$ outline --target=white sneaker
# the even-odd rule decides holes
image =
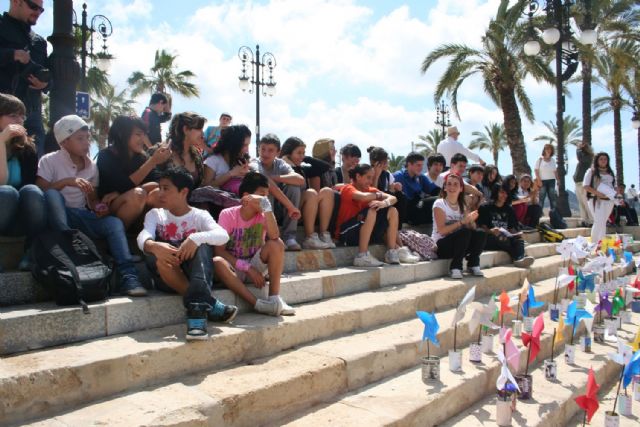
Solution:
[[[291,238],[286,240],[285,244],[287,252],[288,251],[299,251],[302,249],[300,245],[296,240],[295,238]]]
[[[479,266],[474,266],[476,267],[470,267],[468,270],[471,275],[479,277],[484,277],[484,273],[481,270]]]
[[[274,316],[279,316],[282,309],[281,305],[280,305],[279,301],[268,300],[258,299],[254,307],[255,311],[260,313],[269,315]]]
[[[384,264],[373,256],[367,251],[366,253],[357,255],[354,260],[354,266],[359,267],[378,267]]]
[[[336,246],[334,242],[333,241],[331,234],[327,231],[320,233],[320,237],[319,235],[320,240],[330,245],[329,248],[335,248]]]
[[[317,233],[313,233],[303,241],[302,246],[305,249],[326,249],[330,248],[329,244],[323,241],[319,238]]]
[[[398,251],[397,249],[388,249],[385,255],[385,262],[389,264],[400,264],[399,256]]]
[[[458,269],[451,269],[450,273],[450,277],[453,279],[463,279],[463,275],[462,270]]]
[[[416,263],[420,261],[420,257],[412,253],[409,249],[409,248],[403,246],[398,249],[399,262],[403,263],[407,263],[412,264]]]
[[[269,301],[275,302],[281,306],[280,314],[286,316],[290,316],[295,315],[295,309],[289,305],[282,299],[280,295],[273,295],[269,297]]]

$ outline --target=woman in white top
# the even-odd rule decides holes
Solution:
[[[480,230],[476,230],[475,223],[479,213],[475,211],[465,213],[464,194],[462,190],[464,183],[460,176],[450,173],[445,180],[443,189],[441,193],[441,198],[435,201],[433,207],[433,228],[432,237],[438,246],[437,256],[444,259],[451,258],[450,271],[451,278],[462,279],[462,260],[466,255],[468,270],[475,276],[484,276],[479,266],[480,256],[485,245],[486,233]]]
[[[615,176],[610,164],[610,159],[608,153],[601,152],[595,155],[593,167],[586,172],[583,181],[583,189],[587,192],[588,206],[593,215],[594,221],[591,231],[591,237],[592,243],[596,243],[602,239],[606,233],[606,224],[614,206],[615,186]]]
[[[555,151],[552,144],[545,144],[543,148],[542,155],[537,161],[535,166],[536,184],[540,190],[539,193],[539,203],[542,208],[544,208],[545,197],[548,197],[550,209],[555,209],[557,196],[556,192],[557,168],[556,162],[554,158]]]

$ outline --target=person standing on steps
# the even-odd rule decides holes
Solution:
[[[447,129],[447,139],[438,144],[437,148],[437,152],[443,155],[446,162],[445,168],[451,167],[451,159],[456,154],[463,154],[468,158],[483,166],[486,164],[479,155],[470,150],[457,140],[460,134],[456,126],[452,126]]]
[[[451,259],[450,270],[450,277],[454,279],[463,279],[462,266],[463,258],[467,258],[467,266],[470,273],[475,276],[485,276],[480,268],[480,256],[485,245],[486,235],[484,231],[476,229],[476,221],[478,217],[478,211],[465,212],[465,205],[463,187],[464,183],[461,177],[455,174],[449,174],[444,181],[444,186],[440,197],[433,205],[433,227],[432,238],[437,244],[437,254],[440,259]]]
[[[595,220],[591,229],[591,237],[592,243],[598,243],[606,234],[606,229],[607,221],[613,209],[616,192],[615,187],[615,175],[610,165],[610,159],[608,154],[603,151],[595,155],[593,165],[585,174],[583,181],[583,187],[586,192],[589,199],[588,206]]]
[[[593,217],[591,211],[588,207],[588,202],[586,192],[584,191],[583,184],[584,175],[591,166],[593,162],[593,151],[590,145],[583,142],[576,149],[576,154],[578,162],[573,176],[575,187],[576,196],[578,200],[580,215],[582,222],[582,226],[589,227],[593,224]]]
[[[555,209],[557,196],[556,191],[556,183],[558,179],[557,166],[554,156],[555,150],[552,144],[545,144],[541,156],[536,162],[535,167],[536,185],[539,189],[539,203],[542,208],[544,208],[545,197],[548,197],[549,201],[550,210]]]
[[[149,105],[146,107],[141,116],[147,127],[149,141],[152,147],[153,146],[162,142],[161,129],[161,124],[171,119],[172,115],[171,110],[171,105],[167,95],[158,92],[153,94],[150,99]]]

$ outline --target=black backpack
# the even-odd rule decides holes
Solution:
[[[35,279],[51,291],[57,304],[62,306],[80,304],[85,314],[90,313],[86,303],[105,300],[108,296],[112,269],[106,265],[93,242],[84,234],[76,229],[66,231],[49,231],[41,234],[34,239],[31,250],[33,260],[32,273]]]
[[[551,225],[554,229],[565,229],[567,228],[567,224],[560,213],[555,209],[550,209],[549,213],[549,217]]]
[[[536,227],[539,232],[541,236],[541,238],[544,242],[557,243],[561,242],[566,239],[563,233],[554,229],[550,224],[545,222],[542,222]]]

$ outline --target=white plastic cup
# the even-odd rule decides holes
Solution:
[[[608,335],[613,336],[617,336],[618,322],[618,320],[614,318],[609,318],[604,320],[606,330],[607,330]]]
[[[553,380],[557,379],[557,361],[545,360],[544,362],[544,366],[545,378],[548,380]]]
[[[574,301],[576,301],[576,308],[579,309],[584,309],[586,305],[587,297],[585,293],[581,293],[575,296],[574,297]]]
[[[604,343],[605,341],[605,332],[606,328],[602,325],[595,325],[593,328],[593,341],[599,343]]]
[[[488,354],[486,353],[491,353],[493,352],[494,342],[494,335],[483,335],[481,338],[481,348],[483,353]]]
[[[499,426],[511,426],[512,416],[512,404],[511,400],[505,401],[498,397],[496,404],[496,424]]]
[[[476,342],[470,344],[469,357],[470,362],[475,363],[480,363],[482,360],[482,352],[481,345]]]
[[[449,370],[452,372],[458,372],[462,371],[462,360],[461,353],[462,352],[458,351],[449,350],[448,354],[449,358]]]
[[[580,342],[581,346],[581,350],[586,353],[591,353],[592,339],[590,333],[586,335],[581,337]]]
[[[575,362],[575,345],[574,345],[569,344],[565,345],[565,353],[564,351],[565,358],[565,362],[568,364],[573,365]]]
[[[621,312],[622,323],[627,324],[632,324],[632,319],[631,312],[626,310]]]
[[[633,378],[633,388],[634,400],[639,401],[640,401],[640,375],[635,375]]]
[[[426,356],[421,358],[422,368],[422,381],[426,384],[440,380],[440,358],[436,356],[432,356],[428,357]]]
[[[620,423],[620,418],[618,414],[611,411],[607,411],[606,413],[605,411],[605,424],[604,422],[605,427],[619,427]]]
[[[617,410],[620,415],[624,416],[628,416],[632,415],[632,395],[625,395],[624,393],[620,393],[618,396]]]
[[[563,313],[564,312],[566,312],[569,305],[570,305],[571,301],[570,299],[563,298],[561,301],[561,305]]]
[[[512,322],[512,326],[513,336],[516,337],[520,337],[522,332],[522,321],[518,320],[513,320]]]
[[[523,317],[523,330],[528,333],[532,333],[534,319],[533,317]]]

